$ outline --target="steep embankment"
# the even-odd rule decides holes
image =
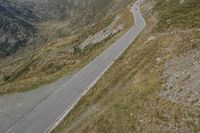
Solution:
[[[145,0],[142,7],[147,23],[147,27],[141,35],[126,52],[100,80],[79,103],[65,120],[54,132],[109,132],[137,132],[154,132],[193,132],[195,133],[200,131],[200,111],[199,98],[200,94],[199,87],[199,77],[198,72],[200,68],[199,56],[200,42],[199,18],[198,14],[200,14],[200,4],[199,0],[170,0],[166,1],[160,0]]]

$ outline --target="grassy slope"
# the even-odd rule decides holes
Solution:
[[[159,22],[158,27],[159,28],[163,30],[164,29],[183,28],[200,28],[200,23],[199,25],[200,18],[199,14],[200,10],[200,5],[198,0],[185,0],[185,2],[181,4],[178,4],[181,2],[177,0],[170,0],[169,2],[165,2],[159,1],[159,3],[157,3],[157,7],[156,8],[159,12],[160,10],[161,21]]]
[[[191,7],[200,5],[199,0],[185,0],[185,2],[182,6],[173,0],[165,1],[157,0],[154,10],[148,10],[149,6],[154,6],[154,0],[146,1],[143,9],[147,22],[147,27],[137,40],[129,48],[125,53],[113,66],[81,100],[79,103],[69,115],[54,131],[55,132],[105,132],[120,132],[153,132],[196,132],[200,131],[200,108],[197,106],[185,105],[173,103],[158,96],[157,93],[163,88],[162,84],[165,80],[160,78],[163,72],[163,66],[165,62],[172,58],[187,52],[192,49],[196,49],[200,47],[199,45],[190,41],[193,39],[199,39],[200,33],[195,31],[185,34],[177,31],[182,30],[186,30],[187,28],[197,28],[199,27],[194,14],[200,14],[200,10],[196,9],[195,12]],[[156,38],[147,42],[149,36],[153,36]],[[171,21],[166,22],[166,17],[171,19]],[[173,29],[168,29],[169,27],[173,27]]]

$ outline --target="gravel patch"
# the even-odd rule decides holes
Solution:
[[[161,91],[159,95],[173,102],[185,104],[194,105],[200,106],[200,51],[198,50],[193,50],[179,57],[175,58],[171,60],[165,64],[165,68],[164,77],[168,79],[167,80],[165,89]]]
[[[120,31],[124,29],[124,24],[119,24],[117,27],[115,26],[117,22],[119,19],[119,17],[117,16],[114,21],[115,22],[113,22],[108,26],[95,34],[90,36],[79,45],[79,47],[82,51],[83,50],[89,46],[92,46],[101,42],[108,38],[108,37],[113,36],[120,32]]]

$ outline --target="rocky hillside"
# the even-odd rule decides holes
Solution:
[[[30,12],[28,12],[28,10],[24,9],[25,13],[27,11],[27,14],[21,12],[17,9],[8,4],[6,1],[4,2],[1,1],[0,4],[0,57],[4,57],[10,55],[18,50],[22,47],[25,46],[28,41],[33,37],[36,32],[35,28],[34,27],[30,22],[29,24],[29,19],[26,18],[34,18],[35,16]]]
[[[0,2],[0,36],[1,34],[0,41],[0,57],[4,57],[10,55],[11,55],[23,47],[30,44],[36,44],[42,41],[40,38],[38,41],[38,36],[42,36],[44,41],[49,39],[44,39],[49,37],[41,35],[39,30],[40,28],[39,24],[48,22],[53,21],[60,21],[58,22],[66,21],[71,22],[71,27],[79,25],[81,26],[85,26],[90,23],[94,23],[95,22],[107,14],[109,7],[113,1],[104,0],[98,1],[100,0],[56,0],[58,1],[52,0],[4,0]],[[117,7],[113,8],[113,10],[117,10],[120,5]],[[46,29],[50,28],[50,24],[48,28],[46,25]],[[124,2],[125,6],[127,2]]]
[[[92,12],[88,12],[84,15],[92,14],[96,14],[99,11],[105,8],[112,1],[102,0],[101,1],[95,0],[56,0],[58,1],[52,0],[12,0],[8,0],[12,6],[13,5],[14,5],[22,11],[25,9],[23,8],[29,8],[33,14],[39,18],[41,20],[45,21],[55,19],[64,19],[68,17],[73,17],[81,13],[81,12],[85,12],[85,10],[89,10]]]

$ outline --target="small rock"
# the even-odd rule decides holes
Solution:
[[[163,60],[159,57],[155,59],[157,60],[156,61],[159,63]]]

